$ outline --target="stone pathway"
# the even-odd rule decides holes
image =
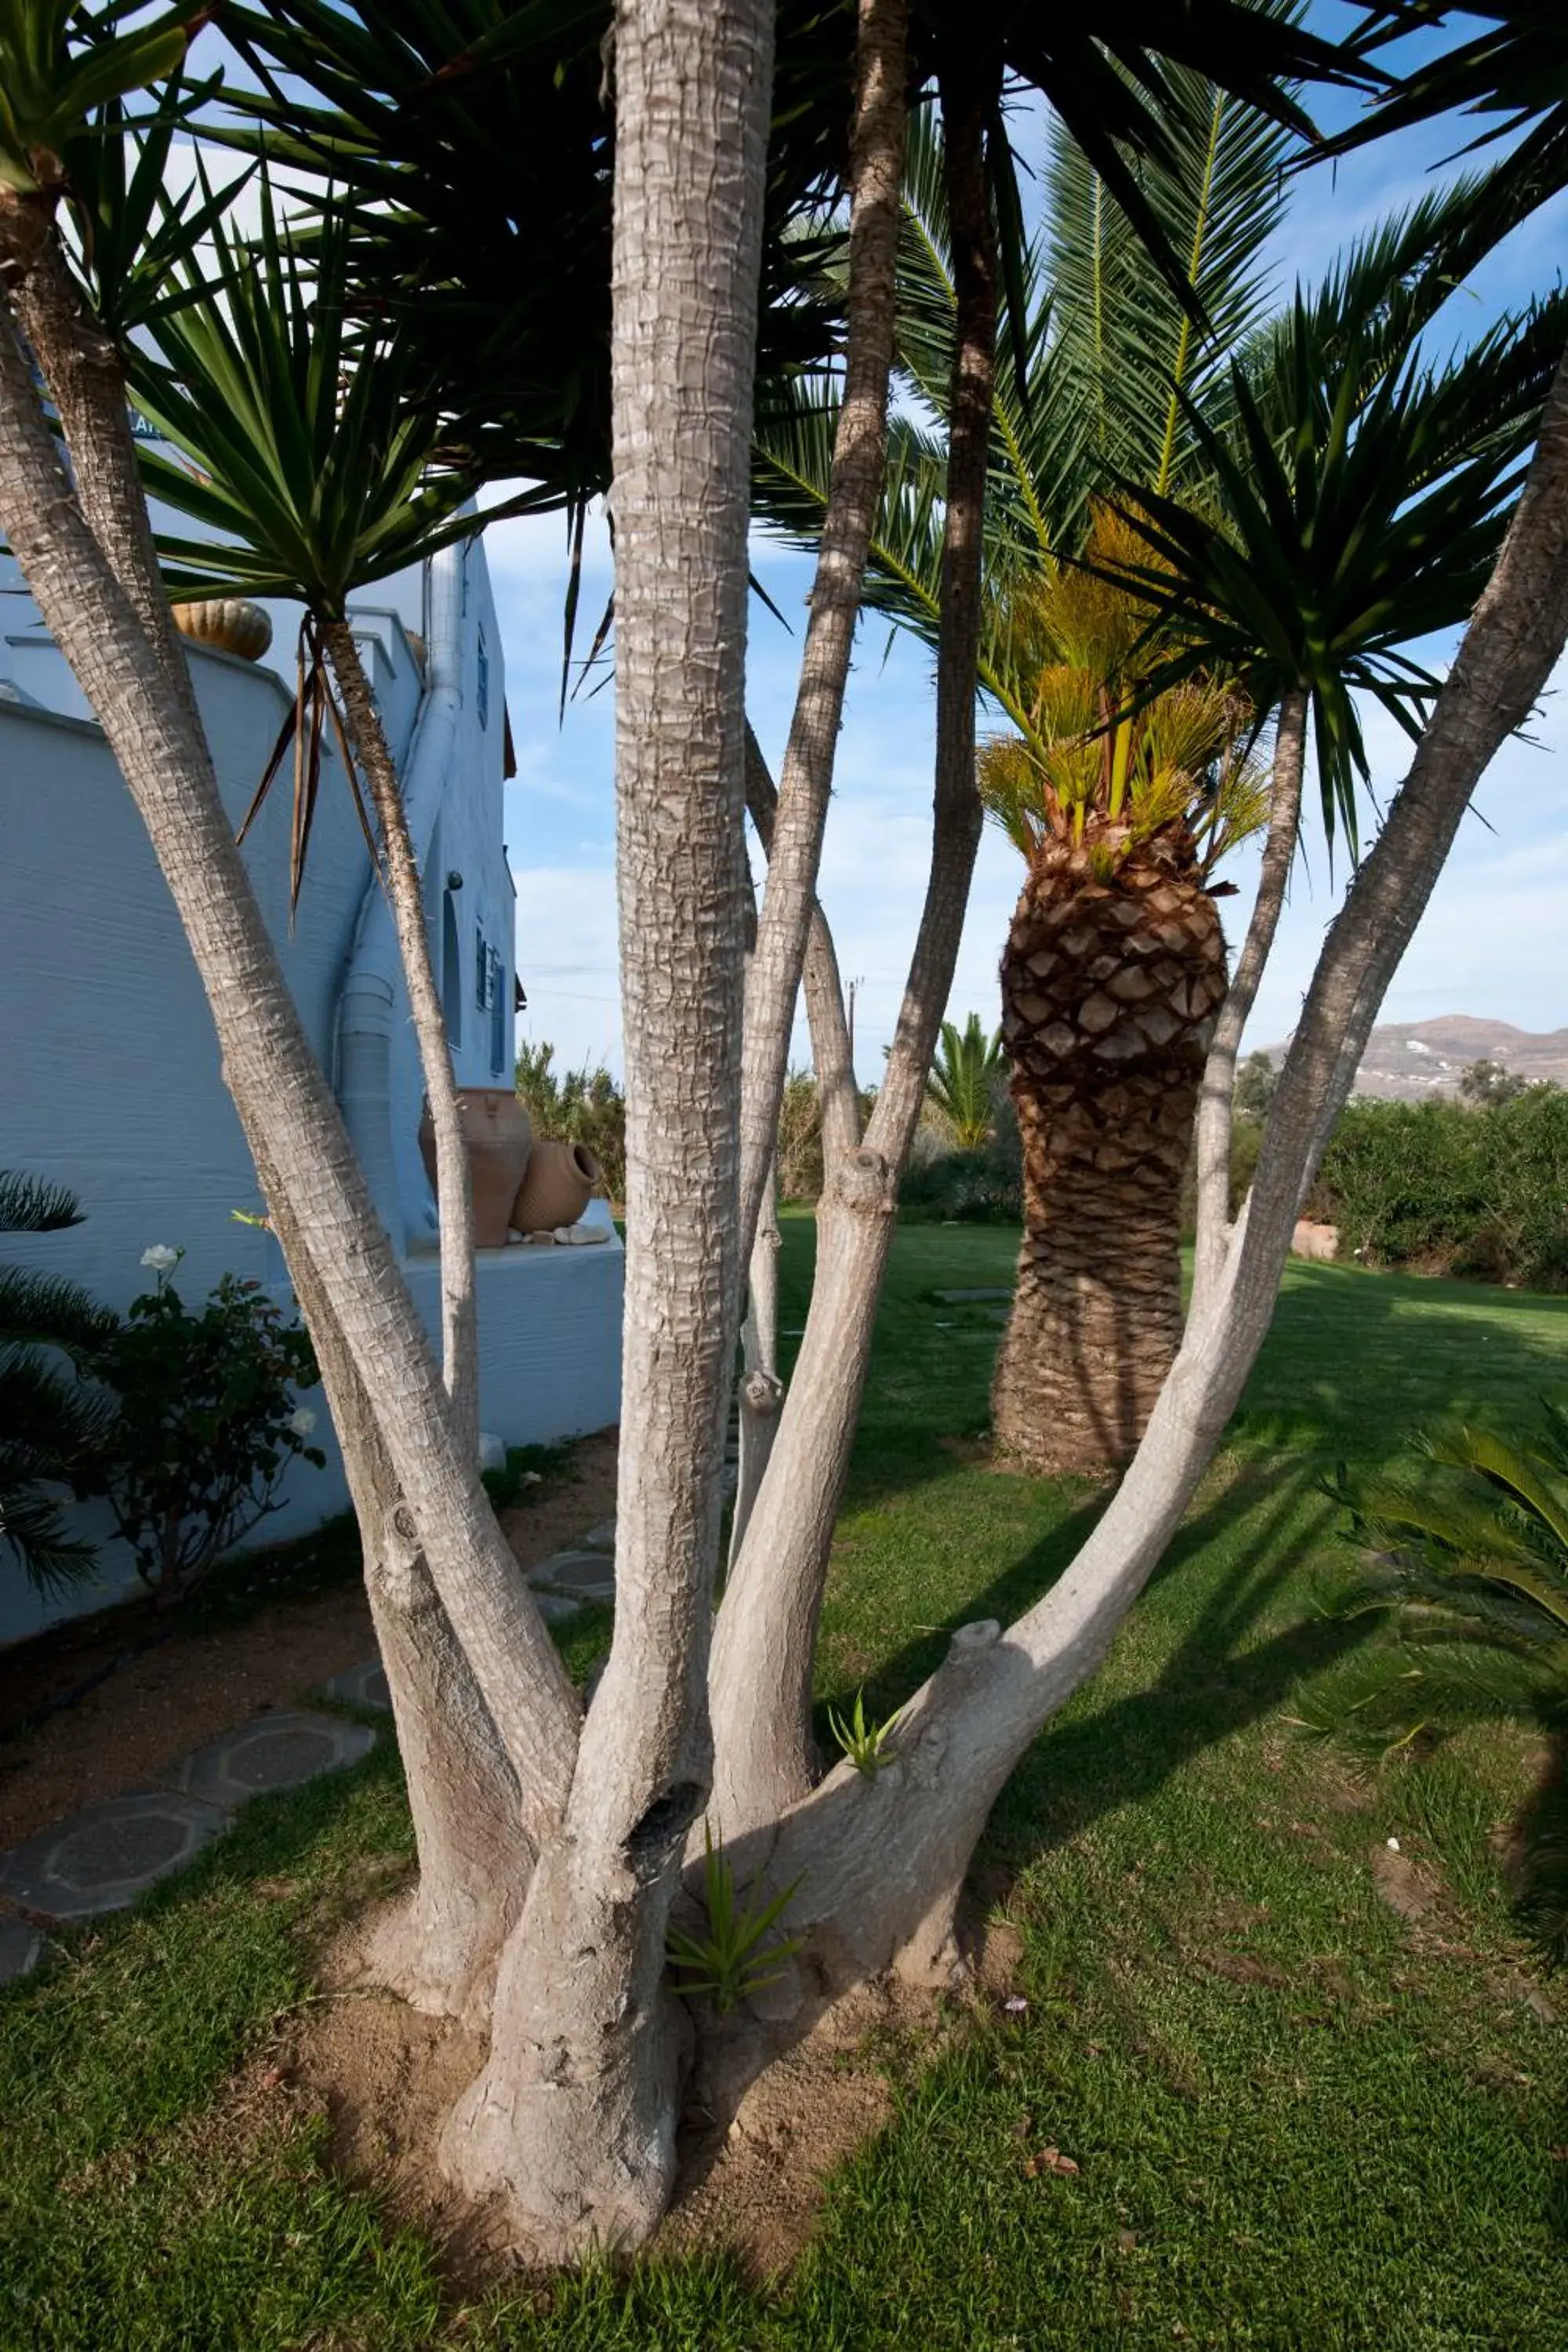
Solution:
[[[183,1867],[230,1826],[239,1806],[258,1792],[289,1789],[326,1772],[345,1769],[369,1752],[377,1736],[372,1727],[301,1707],[271,1711],[170,1765],[153,1786],[100,1802],[0,1857],[0,1983],[22,1977],[37,1965],[48,1944],[48,1928],[127,1908],[153,1885]],[[616,1522],[612,1517],[527,1572],[542,1613],[554,1622],[574,1616],[584,1604],[614,1602]],[[390,1696],[381,1659],[375,1656],[331,1678],[323,1694],[366,1711],[390,1713]],[[732,1423],[725,1454],[724,1491],[732,1497],[737,1476],[738,1439]]]

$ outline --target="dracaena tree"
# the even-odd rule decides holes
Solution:
[[[263,175],[258,235],[244,247],[217,221],[177,274],[174,292],[126,353],[138,406],[176,455],[140,444],[138,453],[148,492],[212,534],[196,541],[164,529],[159,549],[171,593],[197,598],[238,593],[287,598],[301,604],[296,694],[237,837],[241,841],[292,750],[291,908],[300,896],[326,750],[335,738],[373,859],[383,865],[434,1129],[438,1201],[444,1378],[458,1430],[477,1446],[479,1412],[472,1203],[461,1114],[430,952],[419,871],[396,770],[347,612],[350,596],[473,532],[473,468],[435,464],[433,419],[410,395],[408,354],[395,323],[353,333],[347,313],[347,231],[331,213],[310,226],[308,258],[300,252]],[[362,779],[375,814],[376,839],[362,795]]]
[[[463,2189],[494,2201],[520,2248],[553,2257],[646,2235],[669,2195],[683,2067],[724,2054],[728,2091],[795,2029],[811,1994],[889,1965],[946,1979],[957,1890],[994,1797],[1038,1727],[1097,1664],[1192,1494],[1266,1328],[1297,1199],[1344,1086],[1338,1036],[1372,1017],[1482,764],[1538,690],[1544,635],[1568,628],[1568,566],[1542,524],[1568,490],[1568,420],[1552,415],[1496,573],[1416,760],[1335,929],[1281,1081],[1249,1213],[1189,1329],[1136,1459],[1082,1551],[1047,1597],[1014,1624],[963,1627],[939,1673],[912,1695],[874,1778],[846,1763],[821,1776],[800,1732],[843,1431],[818,1462],[783,1429],[710,1653],[723,1430],[743,1268],[741,1024],[745,943],[743,654],[749,467],[773,14],[759,0],[624,0],[616,16],[613,371],[617,659],[617,817],[627,1062],[627,1321],[615,1643],[585,1714],[502,1541],[324,1079],[311,1059],[225,817],[163,613],[118,520],[126,491],[112,439],[65,426],[70,477],[6,316],[0,336],[0,525],[105,730],[159,856],[208,995],[232,1090],[313,1336],[353,1477],[419,1843],[420,1876],[375,1943],[372,1965],[408,1996],[489,2028],[488,2059],[444,2129],[441,2159]],[[967,59],[951,59],[953,233],[963,253],[948,516],[938,866],[969,839],[981,497],[989,444],[991,215],[984,204],[986,126]],[[900,1043],[864,1141],[834,1163],[840,1197],[823,1235],[849,1263],[814,1313],[818,1355],[857,1362],[871,1234],[885,1230],[889,1171],[917,1115],[958,916],[944,884],[924,929]],[[665,1958],[672,1905],[686,1876],[680,1954],[702,1948],[706,1818],[744,1916],[776,1919],[788,1944],[762,2014],[742,1987],[721,2044],[710,2011],[681,2016]],[[1176,29],[1234,32],[1249,11],[1193,6]],[[114,12],[71,18],[73,41],[115,32]],[[811,1412],[853,1405],[829,1381]]]

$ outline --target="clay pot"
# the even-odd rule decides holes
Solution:
[[[583,1144],[542,1141],[534,1144],[527,1167],[527,1171],[511,1207],[510,1224],[524,1234],[574,1224],[581,1217],[604,1172],[595,1156]]]
[[[255,661],[268,652],[273,635],[271,619],[261,606],[245,598],[222,598],[174,604],[171,610],[177,631],[193,641]]]
[[[458,1104],[463,1121],[472,1191],[476,1247],[504,1248],[518,1186],[530,1161],[531,1128],[528,1113],[513,1091],[500,1088],[458,1089]],[[433,1189],[437,1189],[434,1128],[426,1101],[418,1132],[419,1150]]]

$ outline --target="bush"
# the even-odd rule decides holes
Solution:
[[[316,1415],[296,1404],[296,1391],[316,1386],[320,1374],[303,1326],[289,1322],[257,1281],[224,1276],[201,1310],[187,1310],[170,1276],[183,1252],[159,1245],[142,1256],[156,1276],[156,1288],[137,1297],[98,1358],[96,1370],[115,1400],[114,1420],[99,1454],[97,1485],[108,1495],[118,1529],[132,1550],[139,1573],[165,1606],[191,1592],[220,1557],[278,1507],[278,1488],[296,1458],[323,1467],[325,1455],[309,1443]]]
[[[1461,1102],[1352,1102],[1331,1137],[1312,1201],[1313,1212],[1340,1227],[1342,1256],[1358,1253],[1372,1264],[1418,1265],[1545,1289],[1568,1288],[1568,1091],[1544,1084],[1473,1109]]]
[[[1016,1111],[1004,1084],[995,1086],[993,1094],[994,1128],[988,1142],[979,1150],[924,1151],[913,1159],[905,1174],[900,1192],[900,1213],[915,1222],[947,1222],[1020,1224],[1023,1213],[1022,1152]]]
[[[540,1139],[582,1144],[596,1157],[604,1171],[604,1190],[613,1203],[624,1201],[626,1174],[626,1105],[620,1086],[602,1065],[591,1069],[586,1064],[558,1076],[552,1068],[553,1046],[547,1042],[538,1045],[523,1045],[515,1066],[515,1087]]]
[[[0,1544],[38,1591],[48,1592],[89,1573],[96,1557],[93,1544],[68,1532],[62,1507],[66,1494],[88,1490],[87,1463],[104,1431],[107,1409],[91,1387],[71,1374],[89,1372],[99,1349],[115,1328],[116,1318],[73,1283],[55,1274],[0,1266]],[[0,1171],[0,1233],[51,1233],[81,1222],[77,1202],[66,1190],[10,1171]]]

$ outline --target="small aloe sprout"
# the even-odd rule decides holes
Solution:
[[[801,1938],[784,1939],[759,1948],[793,1898],[801,1881],[797,1878],[763,1907],[753,1910],[752,1893],[738,1906],[731,1868],[705,1822],[705,1893],[709,1933],[696,1937],[672,1927],[667,1938],[667,1958],[682,1974],[677,1989],[683,1994],[710,1994],[721,2016],[783,1975],[784,1966],[801,1948]]]
[[[857,1694],[853,1713],[847,1725],[833,1708],[828,1710],[829,1726],[843,1754],[866,1779],[874,1779],[887,1758],[883,1754],[884,1746],[900,1718],[901,1709],[882,1723],[867,1725],[863,1688]]]

